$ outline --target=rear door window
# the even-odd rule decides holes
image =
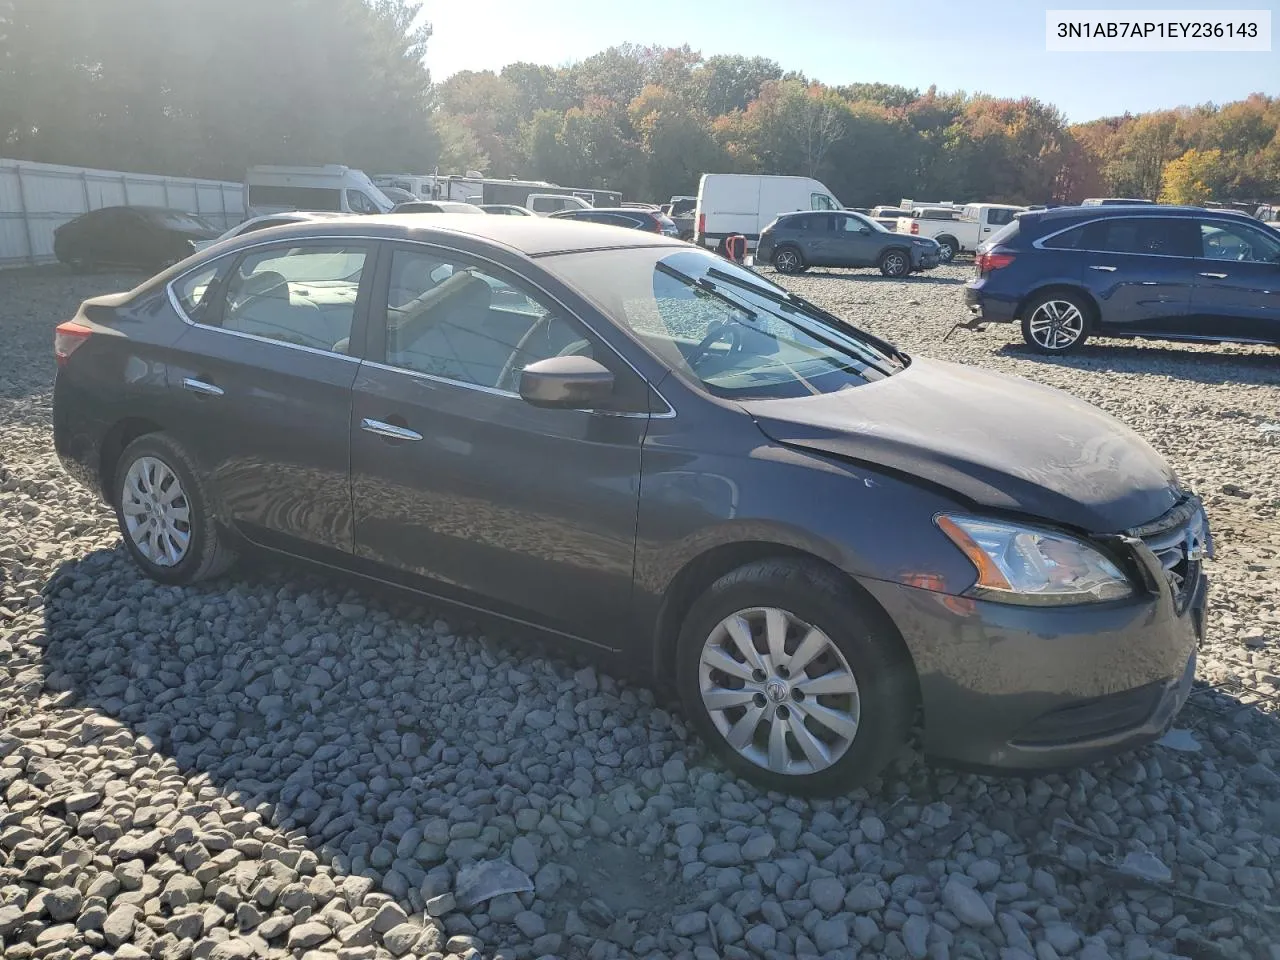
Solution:
[[[368,251],[364,245],[312,244],[256,250],[243,256],[228,279],[221,326],[225,329],[324,352],[348,354],[356,312],[356,302]]]
[[[1194,255],[1199,243],[1196,224],[1191,220],[1166,217],[1127,217],[1103,220],[1087,225],[1082,240],[1082,249],[1109,253],[1188,257]]]

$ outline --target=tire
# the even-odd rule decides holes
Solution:
[[[908,252],[900,248],[891,248],[882,254],[878,264],[882,275],[892,278],[904,278],[911,272],[911,258]]]
[[[914,673],[908,657],[886,617],[868,601],[861,599],[839,575],[814,562],[773,558],[749,564],[721,577],[695,602],[684,619],[677,647],[677,684],[684,707],[703,739],[737,773],[767,789],[814,796],[842,792],[874,779],[906,742],[916,705]],[[805,681],[797,682],[769,659],[767,633],[774,624],[786,624],[784,655],[793,666],[806,649],[804,638],[814,637],[807,650],[822,650],[804,668]],[[746,656],[732,638],[727,624],[736,619],[747,624],[762,672],[747,673]],[[843,692],[802,696],[795,691],[816,678],[839,683]],[[827,727],[809,714],[797,715],[816,706],[839,718],[837,726]],[[736,730],[753,733],[740,749],[726,739]],[[704,690],[727,705],[723,708],[709,706]],[[795,729],[806,731],[807,750],[796,736]],[[811,752],[815,740],[823,741],[824,753]],[[781,732],[776,744],[772,735],[781,720]],[[712,663],[730,667],[737,675],[724,672]]]
[[[91,269],[91,264],[85,259],[76,257],[67,249],[67,245],[58,238],[54,239],[54,253],[57,260],[75,272],[86,272]]]
[[[940,263],[945,264],[952,262],[959,251],[959,242],[950,236],[937,238],[937,242],[941,248],[939,257]]]
[[[1090,333],[1093,313],[1091,305],[1078,294],[1064,291],[1051,291],[1035,297],[1023,308],[1021,326],[1024,340],[1034,351],[1045,354],[1064,354],[1079,348],[1087,339]]]
[[[779,248],[774,252],[773,265],[777,272],[785,274],[799,274],[808,268],[798,248],[788,245]]]
[[[111,496],[122,538],[132,559],[150,579],[169,584],[188,584],[218,576],[230,568],[236,558],[215,522],[206,488],[188,453],[174,440],[161,432],[139,436],[122,452],[113,479]],[[147,487],[169,495],[176,480],[180,494],[153,500],[147,493]],[[155,536],[157,522],[173,536]]]

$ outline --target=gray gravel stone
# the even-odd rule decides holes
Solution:
[[[942,902],[961,923],[975,927],[986,927],[994,924],[994,915],[978,892],[953,876],[944,886],[942,892]]]
[[[410,923],[403,923],[386,932],[383,936],[383,944],[393,956],[400,957],[412,951],[423,934],[423,928]],[[451,952],[460,952],[453,947],[453,938],[449,942]]]

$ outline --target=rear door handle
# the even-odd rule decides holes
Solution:
[[[1228,275],[1224,273],[1202,272],[1198,276],[1209,278],[1220,279],[1225,279]]]
[[[202,396],[220,397],[224,395],[224,390],[217,386],[195,378],[184,378],[183,383],[184,389]]]
[[[1091,265],[1090,269],[1097,271],[1111,272],[1115,272],[1117,268],[1115,266],[1103,265]]]
[[[422,441],[423,435],[408,428],[385,422],[368,418],[364,418],[361,423],[361,429],[391,439],[403,441]]]

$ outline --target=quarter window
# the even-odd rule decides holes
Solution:
[[[348,353],[359,285],[367,254],[363,248],[334,245],[271,250],[246,254],[229,278],[222,328],[310,348],[344,354]]]
[[[386,363],[405,369],[477,386],[518,391],[520,371],[530,363],[558,355],[593,355],[592,345],[577,323],[516,283],[487,270],[422,251],[396,250],[393,255],[386,318]]]
[[[173,292],[187,318],[196,323],[205,323],[209,322],[212,306],[216,301],[218,288],[224,280],[230,264],[230,259],[222,259],[191,272],[175,281],[172,287]]]
[[[1068,250],[1081,249],[1085,230],[1085,226],[1078,226],[1045,239],[1042,243],[1043,247],[1049,249],[1064,249]]]
[[[1248,262],[1280,263],[1280,241],[1261,231],[1247,226],[1219,221],[1200,223],[1202,257],[1209,259]]]

